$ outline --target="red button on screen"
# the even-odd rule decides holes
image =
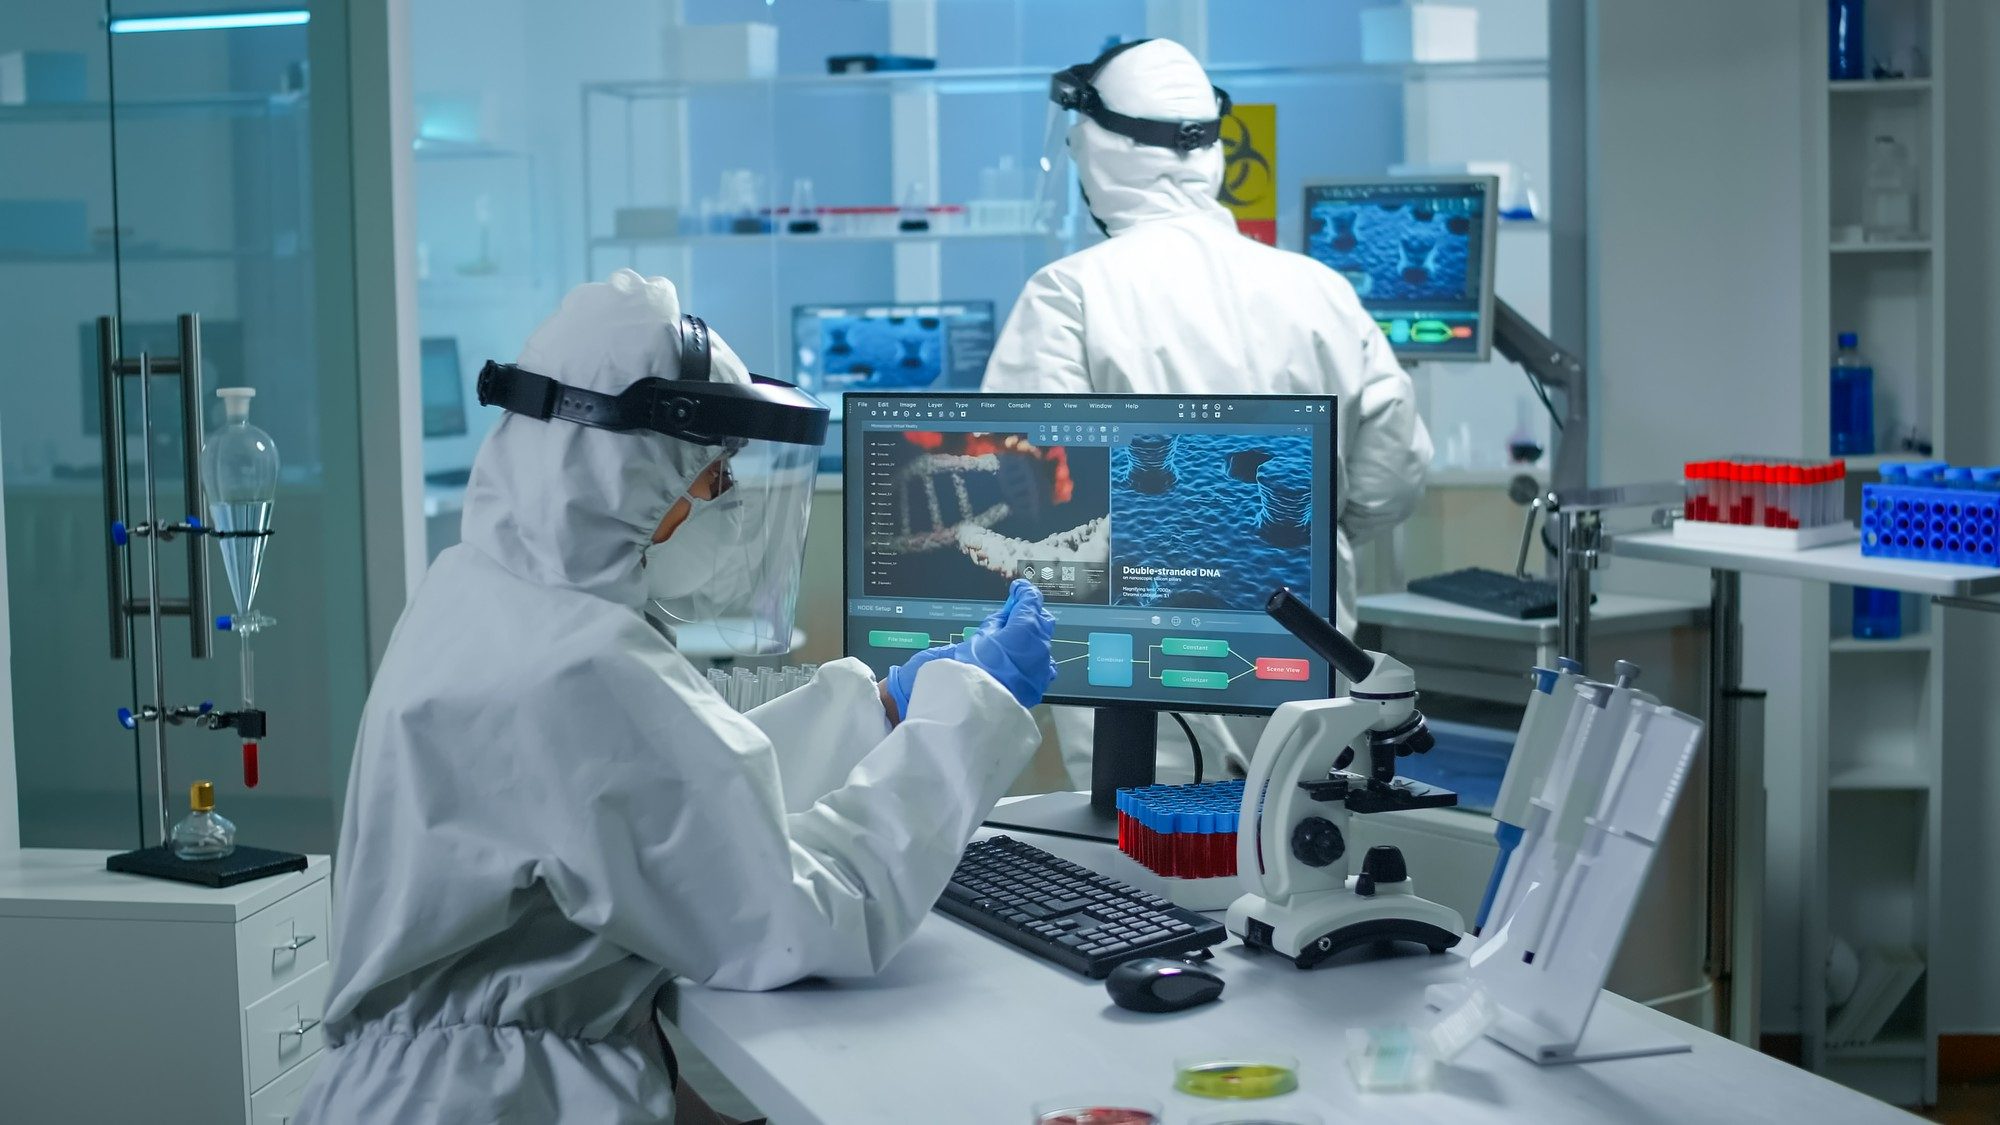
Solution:
[[[1310,678],[1311,671],[1309,662],[1305,659],[1287,658],[1259,658],[1255,665],[1255,677],[1264,680],[1292,681],[1303,682]]]

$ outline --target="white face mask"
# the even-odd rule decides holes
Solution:
[[[688,621],[685,608],[674,605],[699,593],[710,604],[726,600],[734,591],[727,588],[731,581],[747,582],[750,578],[746,568],[730,565],[730,554],[742,546],[742,524],[746,509],[743,502],[726,497],[705,499],[689,495],[690,513],[666,541],[648,546],[643,555],[648,596],[672,616]]]

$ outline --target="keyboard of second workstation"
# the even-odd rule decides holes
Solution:
[[[1186,956],[1227,939],[1223,925],[1165,900],[1003,835],[970,843],[936,909],[1035,955],[1098,979],[1121,962],[1137,958]]]

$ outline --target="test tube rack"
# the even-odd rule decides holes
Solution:
[[[1937,462],[1883,465],[1881,482],[1863,485],[1861,523],[1863,555],[1921,561],[1989,566],[2000,565],[2000,467],[1973,468],[1953,467]]]
[[[1845,512],[1846,463],[1842,460],[1802,461],[1741,457],[1729,459],[1687,462],[1684,473],[1686,492],[1680,519],[1674,525],[1674,537],[1698,541],[1797,550],[1854,540],[1858,533]]]
[[[1117,800],[1119,850],[1157,876],[1179,879],[1235,878],[1237,871],[1237,832],[1244,787],[1242,778],[1183,785],[1156,785],[1118,790]]]

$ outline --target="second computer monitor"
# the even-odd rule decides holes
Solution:
[[[1331,611],[1335,563],[1335,405],[1331,396],[959,396],[880,393],[849,396],[845,446],[846,651],[881,673],[925,649],[956,640],[999,607],[1015,577],[1035,582],[1055,619],[1056,677],[1049,700],[1102,708],[1267,713],[1286,701],[1330,696],[1331,669],[1264,612],[1274,588],[1285,585],[1323,613]]]
[[[874,303],[800,306],[794,310],[795,377],[801,387],[822,397],[839,417],[841,397],[850,391],[903,390],[915,393],[936,390],[977,390],[994,343],[994,305],[989,301]]]
[[[1305,253],[1347,277],[1401,360],[1484,361],[1489,357],[1493,309],[1493,282],[1498,180],[1490,176],[1419,178],[1381,178],[1314,182],[1305,185]]]

